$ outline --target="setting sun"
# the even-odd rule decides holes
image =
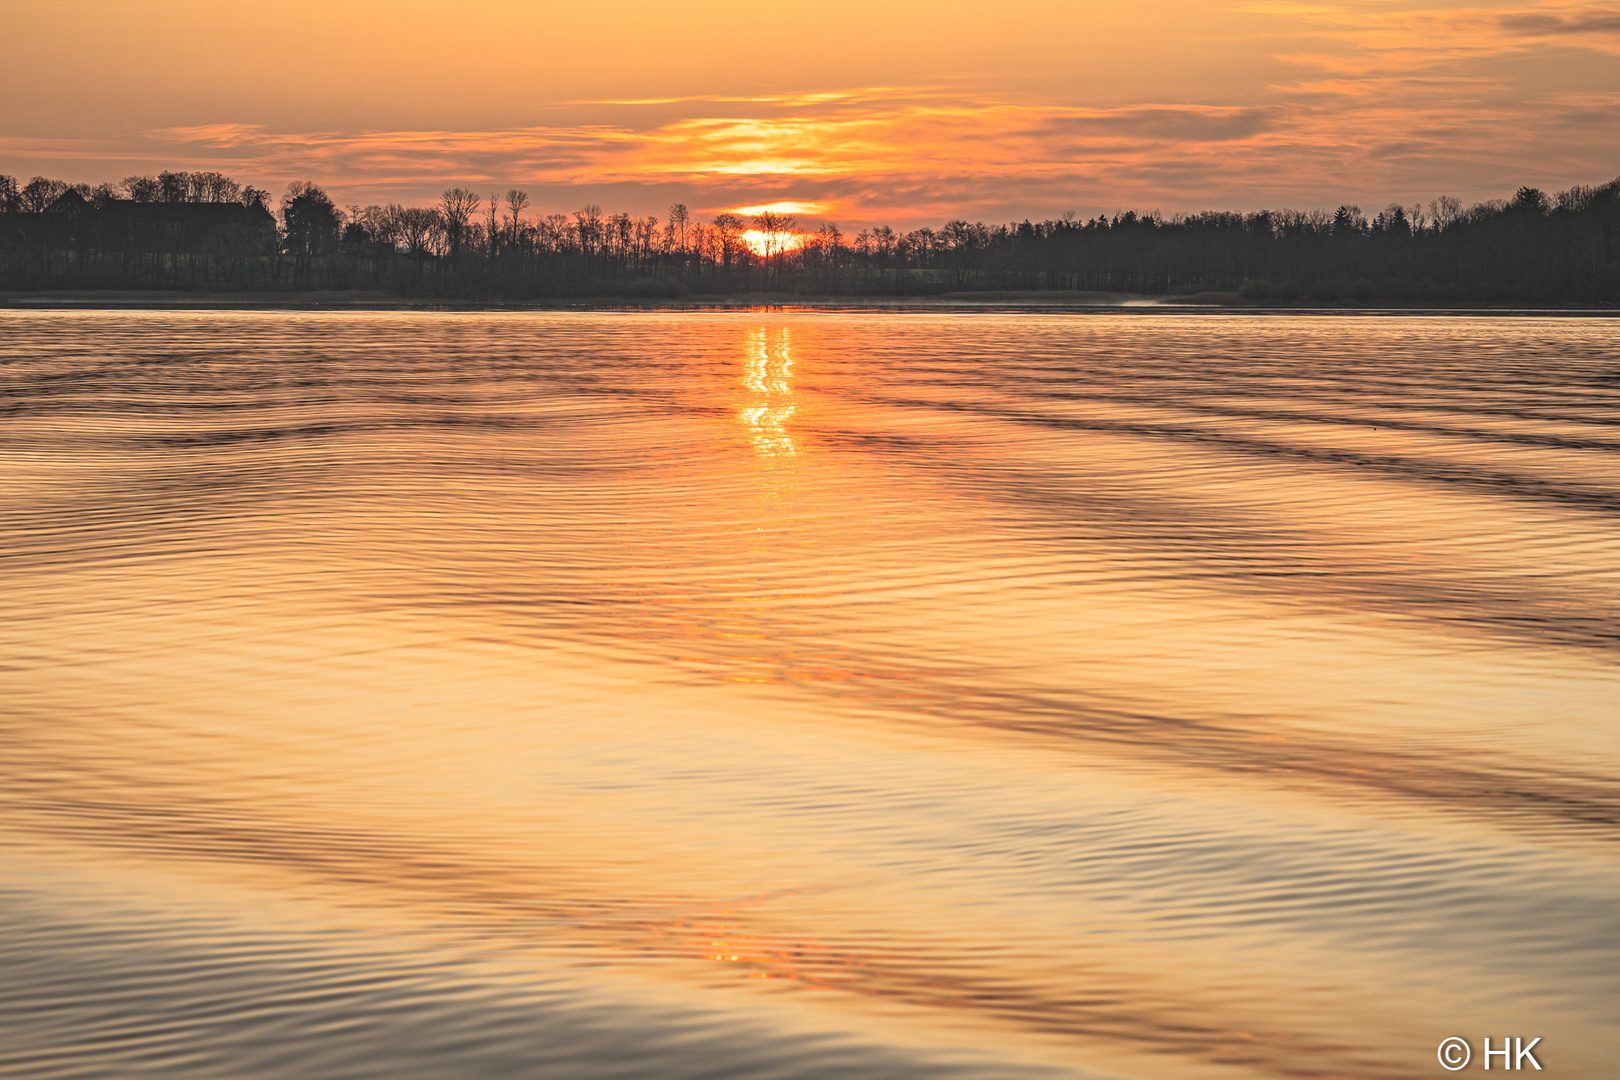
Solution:
[[[804,235],[794,232],[771,234],[759,229],[749,229],[742,234],[742,240],[755,255],[765,257],[797,250],[803,245]]]

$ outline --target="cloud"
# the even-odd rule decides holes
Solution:
[[[843,222],[935,223],[949,217],[1048,216],[1069,208],[1088,213],[1127,206],[1170,210],[1404,200],[1450,192],[1469,198],[1493,197],[1526,182],[1552,188],[1608,178],[1616,169],[1612,147],[1620,144],[1620,91],[1528,92],[1468,59],[1484,48],[1459,39],[1430,46],[1424,33],[1389,51],[1380,35],[1443,18],[1486,38],[1503,19],[1547,15],[1548,4],[1501,13],[1368,12],[1337,6],[1271,4],[1262,9],[1274,17],[1306,21],[1327,47],[1291,56],[1303,77],[1261,89],[1244,103],[1165,101],[1086,105],[933,86],[856,88],[772,96],[671,98],[585,103],[552,123],[498,130],[275,131],[259,124],[225,123],[155,129],[116,140],[0,140],[0,152],[33,173],[49,162],[90,181],[165,168],[217,168],[264,187],[308,178],[324,185],[343,203],[428,202],[452,185],[487,191],[527,188],[538,210],[571,210],[588,202],[644,214],[680,200],[699,213],[791,205],[795,215]],[[1591,7],[1558,9],[1567,21],[1592,15]],[[81,176],[92,165],[108,175]]]
[[[168,142],[226,149],[251,145],[266,137],[263,125],[247,124],[220,123],[198,126],[162,128],[148,134]]]
[[[1581,35],[1596,35],[1620,37],[1620,7],[1606,6],[1591,6],[1577,9],[1555,10],[1528,10],[1499,16],[1498,21],[1504,31],[1528,37],[1547,37]]]
[[[1458,60],[1534,52],[1556,39],[1561,46],[1581,48],[1608,54],[1620,54],[1620,6],[1601,4],[1540,3],[1515,8],[1485,7],[1459,8],[1370,8],[1353,4],[1304,5],[1261,1],[1238,10],[1294,22],[1311,36],[1360,53],[1362,69],[1403,69]],[[1343,61],[1344,57],[1333,54],[1298,54],[1299,61]]]
[[[733,213],[750,216],[756,216],[767,212],[788,215],[820,215],[827,209],[823,203],[792,200],[783,200],[770,203],[731,208]]]
[[[1044,120],[1045,131],[1086,136],[1127,136],[1133,139],[1184,142],[1225,142],[1251,138],[1273,127],[1282,115],[1277,107],[1232,107],[1181,105],[1142,105],[1115,109],[1074,111]]]

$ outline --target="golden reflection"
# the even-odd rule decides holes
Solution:
[[[756,452],[761,458],[770,459],[796,457],[800,450],[785,426],[797,409],[793,399],[793,360],[790,328],[784,325],[754,329],[748,335],[743,383],[751,395],[739,410],[739,418],[748,430]]]

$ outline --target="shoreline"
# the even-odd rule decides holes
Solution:
[[[1600,306],[1501,304],[1366,304],[1346,305],[1290,304],[1244,301],[1234,293],[1203,293],[1180,297],[1147,294],[1063,292],[957,292],[923,296],[805,296],[761,293],[701,294],[678,298],[577,297],[524,300],[429,298],[411,298],[371,291],[322,291],[291,293],[110,290],[53,290],[37,292],[0,292],[0,310],[311,311],[513,312],[530,311],[691,311],[964,312],[995,313],[1026,312],[1297,315],[1572,316],[1620,316],[1620,308]]]

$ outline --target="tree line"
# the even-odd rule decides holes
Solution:
[[[1180,295],[1233,292],[1250,301],[1280,303],[1618,303],[1620,295],[1620,180],[1551,194],[1525,186],[1508,199],[1467,206],[1449,196],[1411,207],[1393,204],[1370,216],[1354,205],[1327,211],[1211,212],[1169,215],[1135,212],[994,224],[957,219],[907,232],[880,225],[847,235],[830,222],[804,228],[789,214],[719,214],[700,222],[680,203],[663,217],[606,212],[592,204],[570,213],[534,213],[521,189],[486,196],[457,186],[431,206],[378,205],[341,207],[317,184],[295,181],[274,205],[269,193],[215,172],[165,172],[94,187],[38,177],[24,183],[0,174],[0,289],[145,288],[260,290],[381,290],[405,296],[474,299],[615,296],[661,298],[746,291],[802,295],[928,295],[983,291],[1083,291]]]

